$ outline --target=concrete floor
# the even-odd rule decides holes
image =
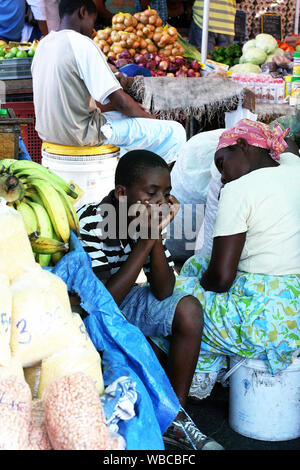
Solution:
[[[227,450],[278,450],[283,451],[300,450],[300,438],[287,441],[275,442],[270,442],[247,438],[239,434],[231,429],[228,422],[229,398],[229,388],[223,387],[221,384],[217,383],[214,388],[211,395],[207,398],[195,404],[189,403],[186,409],[187,412],[194,421],[200,430],[205,434],[213,438]]]

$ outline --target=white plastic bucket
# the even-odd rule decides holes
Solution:
[[[119,159],[119,151],[111,153],[92,156],[78,155],[64,155],[50,154],[42,148],[42,165],[46,167],[63,178],[67,182],[73,181],[84,191],[84,195],[75,205],[76,210],[88,203],[99,202],[114,188],[114,179],[116,167]]]
[[[233,430],[244,436],[265,441],[282,441],[294,439],[300,437],[300,358],[295,358],[293,362],[287,369],[274,375],[270,374],[263,360],[244,359],[239,357],[230,357],[231,370],[227,376],[232,372],[230,376],[229,405],[229,424]]]

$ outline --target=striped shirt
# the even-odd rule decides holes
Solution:
[[[104,205],[110,204],[116,208],[116,201],[112,192],[99,203],[89,204],[84,206],[78,210],[78,214],[80,226],[80,233],[82,238],[81,242],[84,249],[91,258],[93,271],[102,281],[106,280],[118,271],[123,263],[126,261],[134,246],[134,240],[130,243],[126,240],[115,238],[111,238],[107,236],[107,216],[103,210]],[[165,255],[169,266],[173,268],[174,263],[170,254],[165,245],[165,239],[163,238],[162,243],[163,243]],[[150,272],[150,256],[148,256],[142,269],[146,275]]]
[[[209,10],[209,17],[208,30],[214,33],[230,35],[234,36],[235,32],[235,24],[236,4],[236,0],[211,0]],[[193,8],[193,19],[197,26],[199,26],[202,30],[203,24],[203,16],[204,0],[195,0]]]

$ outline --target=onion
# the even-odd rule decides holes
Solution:
[[[130,33],[135,31],[135,28],[132,26],[128,26],[130,27],[126,27],[124,31],[129,33],[130,31]]]
[[[131,58],[131,55],[128,50],[126,50],[126,49],[122,51],[118,56],[119,59],[127,59]]]
[[[147,46],[147,42],[143,39],[141,39],[140,42],[140,47],[141,49],[145,49]]]
[[[168,68],[168,71],[174,74],[178,71],[179,67],[177,64],[170,64]]]
[[[155,34],[154,32],[153,39],[155,43],[159,43],[161,38],[161,33],[157,32]]]
[[[141,13],[139,21],[145,25],[145,23],[146,25],[148,21],[148,17],[143,13]]]
[[[162,70],[159,70],[156,72],[157,76],[166,76],[166,72]]]
[[[132,58],[133,57],[134,57],[136,53],[136,50],[132,48],[131,49],[130,47],[129,52]]]
[[[165,71],[167,70],[169,66],[169,62],[166,60],[162,60],[159,64],[158,66],[160,70],[164,70]]]
[[[131,26],[132,24],[132,18],[131,14],[127,13],[125,13],[124,16],[124,24],[127,26]]]
[[[146,61],[152,60],[151,59],[151,54],[150,53],[146,51],[146,53],[144,53],[144,57]]]
[[[175,74],[170,72],[169,71],[166,75],[170,77],[175,77]]]
[[[121,59],[119,54],[119,58],[115,63],[115,65],[118,69],[128,64],[128,59],[122,58]]]
[[[155,30],[155,32],[159,33],[163,33],[164,29],[163,27],[156,27]]]
[[[109,45],[105,45],[107,46],[104,46],[102,50],[105,55],[107,55],[110,50],[110,46]]]
[[[153,60],[151,60],[146,63],[146,68],[150,70],[155,70],[157,65],[155,61]]]
[[[199,71],[200,67],[200,64],[195,60],[191,62],[190,67],[195,71]]]
[[[175,57],[175,63],[179,65],[184,65],[186,62],[184,58],[182,57]]]
[[[157,16],[155,15],[151,15],[148,20],[149,24],[154,25],[156,24]]]
[[[141,13],[139,12],[135,13],[133,16],[138,22],[140,19],[140,17]]]
[[[177,71],[175,75],[177,77],[187,77],[186,71],[185,73],[184,71],[180,69],[180,70]]]
[[[138,19],[134,16],[132,18],[132,27],[136,28],[134,27],[136,27],[138,23]]]
[[[188,69],[187,74],[188,77],[194,77],[195,75],[195,70],[193,69]]]
[[[153,44],[148,44],[147,46],[147,50],[151,53],[155,52],[157,51],[157,47]]]
[[[116,55],[111,52],[108,54],[108,62],[114,65],[115,64],[116,56]]]
[[[140,42],[136,40],[136,41],[133,42],[132,47],[132,48],[136,50],[137,49],[140,47]]]
[[[154,59],[157,64],[159,64],[161,62],[162,58],[161,56],[157,55],[155,55]]]
[[[157,17],[155,25],[157,26],[155,27],[161,27],[163,23],[162,19],[159,17]]]
[[[139,64],[141,63],[145,63],[146,61],[146,60],[143,54],[139,54],[135,55],[134,59],[135,63]]]
[[[177,30],[176,28],[171,26],[172,27],[169,27],[167,31],[170,36],[176,36],[177,38],[178,32],[177,34]]]

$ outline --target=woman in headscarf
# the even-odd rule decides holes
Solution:
[[[203,398],[209,394],[220,371],[227,367],[227,356],[237,356],[253,359],[262,359],[266,364],[270,373],[275,374],[289,366],[300,347],[300,157],[289,152],[285,137],[290,129],[283,130],[276,124],[272,130],[265,124],[244,119],[221,134],[215,156],[215,163],[221,175],[223,186],[221,190],[215,226],[211,258],[206,260],[196,255],[186,261],[177,280],[176,286],[189,294],[193,294],[202,304],[205,321],[199,358],[190,395]],[[156,339],[157,344],[166,351],[168,346],[166,342]]]

